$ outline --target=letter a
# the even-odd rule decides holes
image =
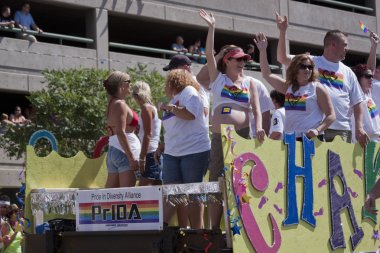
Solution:
[[[332,234],[330,238],[330,243],[333,250],[337,248],[345,248],[345,244],[343,230],[341,223],[341,210],[344,208],[348,208],[350,220],[354,230],[354,233],[350,237],[353,251],[364,235],[363,230],[359,227],[356,221],[353,208],[345,179],[342,168],[339,155],[329,150],[328,153],[328,168],[329,180],[330,200],[331,212]],[[341,180],[343,184],[343,195],[339,196],[335,189],[333,180],[335,176],[338,176]]]

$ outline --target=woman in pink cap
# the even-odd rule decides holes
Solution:
[[[223,156],[221,133],[221,124],[227,124],[234,125],[235,131],[241,136],[245,138],[249,138],[249,115],[252,110],[256,122],[255,126],[257,139],[262,143],[265,137],[265,133],[262,127],[262,120],[257,90],[256,86],[250,77],[244,75],[243,70],[246,62],[252,58],[249,55],[245,54],[241,48],[234,46],[226,47],[222,56],[217,62],[213,54],[215,25],[215,20],[212,14],[200,9],[199,14],[204,21],[209,25],[208,34],[206,44],[206,52],[207,64],[210,80],[210,88],[213,95],[213,102],[211,122],[212,128],[210,171],[210,181],[218,181],[218,178],[223,176],[224,161]],[[214,228],[219,228],[220,219],[222,214],[222,206],[215,203],[210,203],[211,213],[211,223]]]

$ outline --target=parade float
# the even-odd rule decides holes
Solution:
[[[31,222],[27,227],[26,252],[44,252],[50,243],[47,234],[37,235],[35,230],[47,221],[62,218],[75,219],[75,230],[59,232],[59,250],[55,241],[56,252],[117,252],[123,249],[129,252],[214,252],[247,252],[376,252],[380,247],[377,218],[363,211],[363,205],[367,194],[376,182],[380,170],[379,147],[371,141],[364,151],[359,145],[347,144],[338,138],[331,144],[305,138],[300,142],[295,140],[295,135],[286,135],[283,142],[267,140],[262,144],[255,140],[247,140],[238,136],[232,126],[222,125],[222,133],[225,162],[225,178],[217,182],[207,182],[198,184],[104,189],[106,177],[105,154],[91,160],[80,152],[72,158],[62,158],[54,151],[46,157],[36,157],[32,145],[27,147],[25,217]],[[224,220],[225,242],[221,243],[213,233],[206,229],[201,231],[173,230],[169,233],[162,223],[163,201],[169,201],[173,204],[186,201],[198,201],[206,206],[211,201],[222,201],[224,208]],[[199,238],[190,241],[190,236]]]

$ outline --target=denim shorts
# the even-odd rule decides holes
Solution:
[[[145,170],[142,174],[142,177],[149,179],[156,180],[162,180],[162,173],[160,165],[156,163],[155,159],[154,158],[154,152],[146,154],[146,159]]]
[[[209,164],[210,154],[210,150],[207,151],[183,156],[173,156],[166,154],[163,155],[163,163],[162,176],[164,184],[179,183],[189,183],[202,182],[204,174]]]
[[[119,173],[126,172],[131,170],[127,156],[125,153],[116,148],[111,146],[108,150],[106,162],[108,173]]]

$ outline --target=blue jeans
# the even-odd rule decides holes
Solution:
[[[160,167],[159,164],[156,163],[154,157],[154,153],[149,153],[146,155],[146,159],[145,170],[142,174],[142,177],[149,179],[156,180],[162,180],[162,172]]]
[[[204,174],[209,164],[210,154],[210,150],[207,151],[183,156],[173,156],[166,154],[163,155],[163,168],[162,175],[164,184],[181,183],[189,183],[202,182]]]
[[[108,151],[107,156],[106,164],[108,169],[108,173],[120,173],[125,172],[131,170],[127,156],[125,153],[111,146]]]

